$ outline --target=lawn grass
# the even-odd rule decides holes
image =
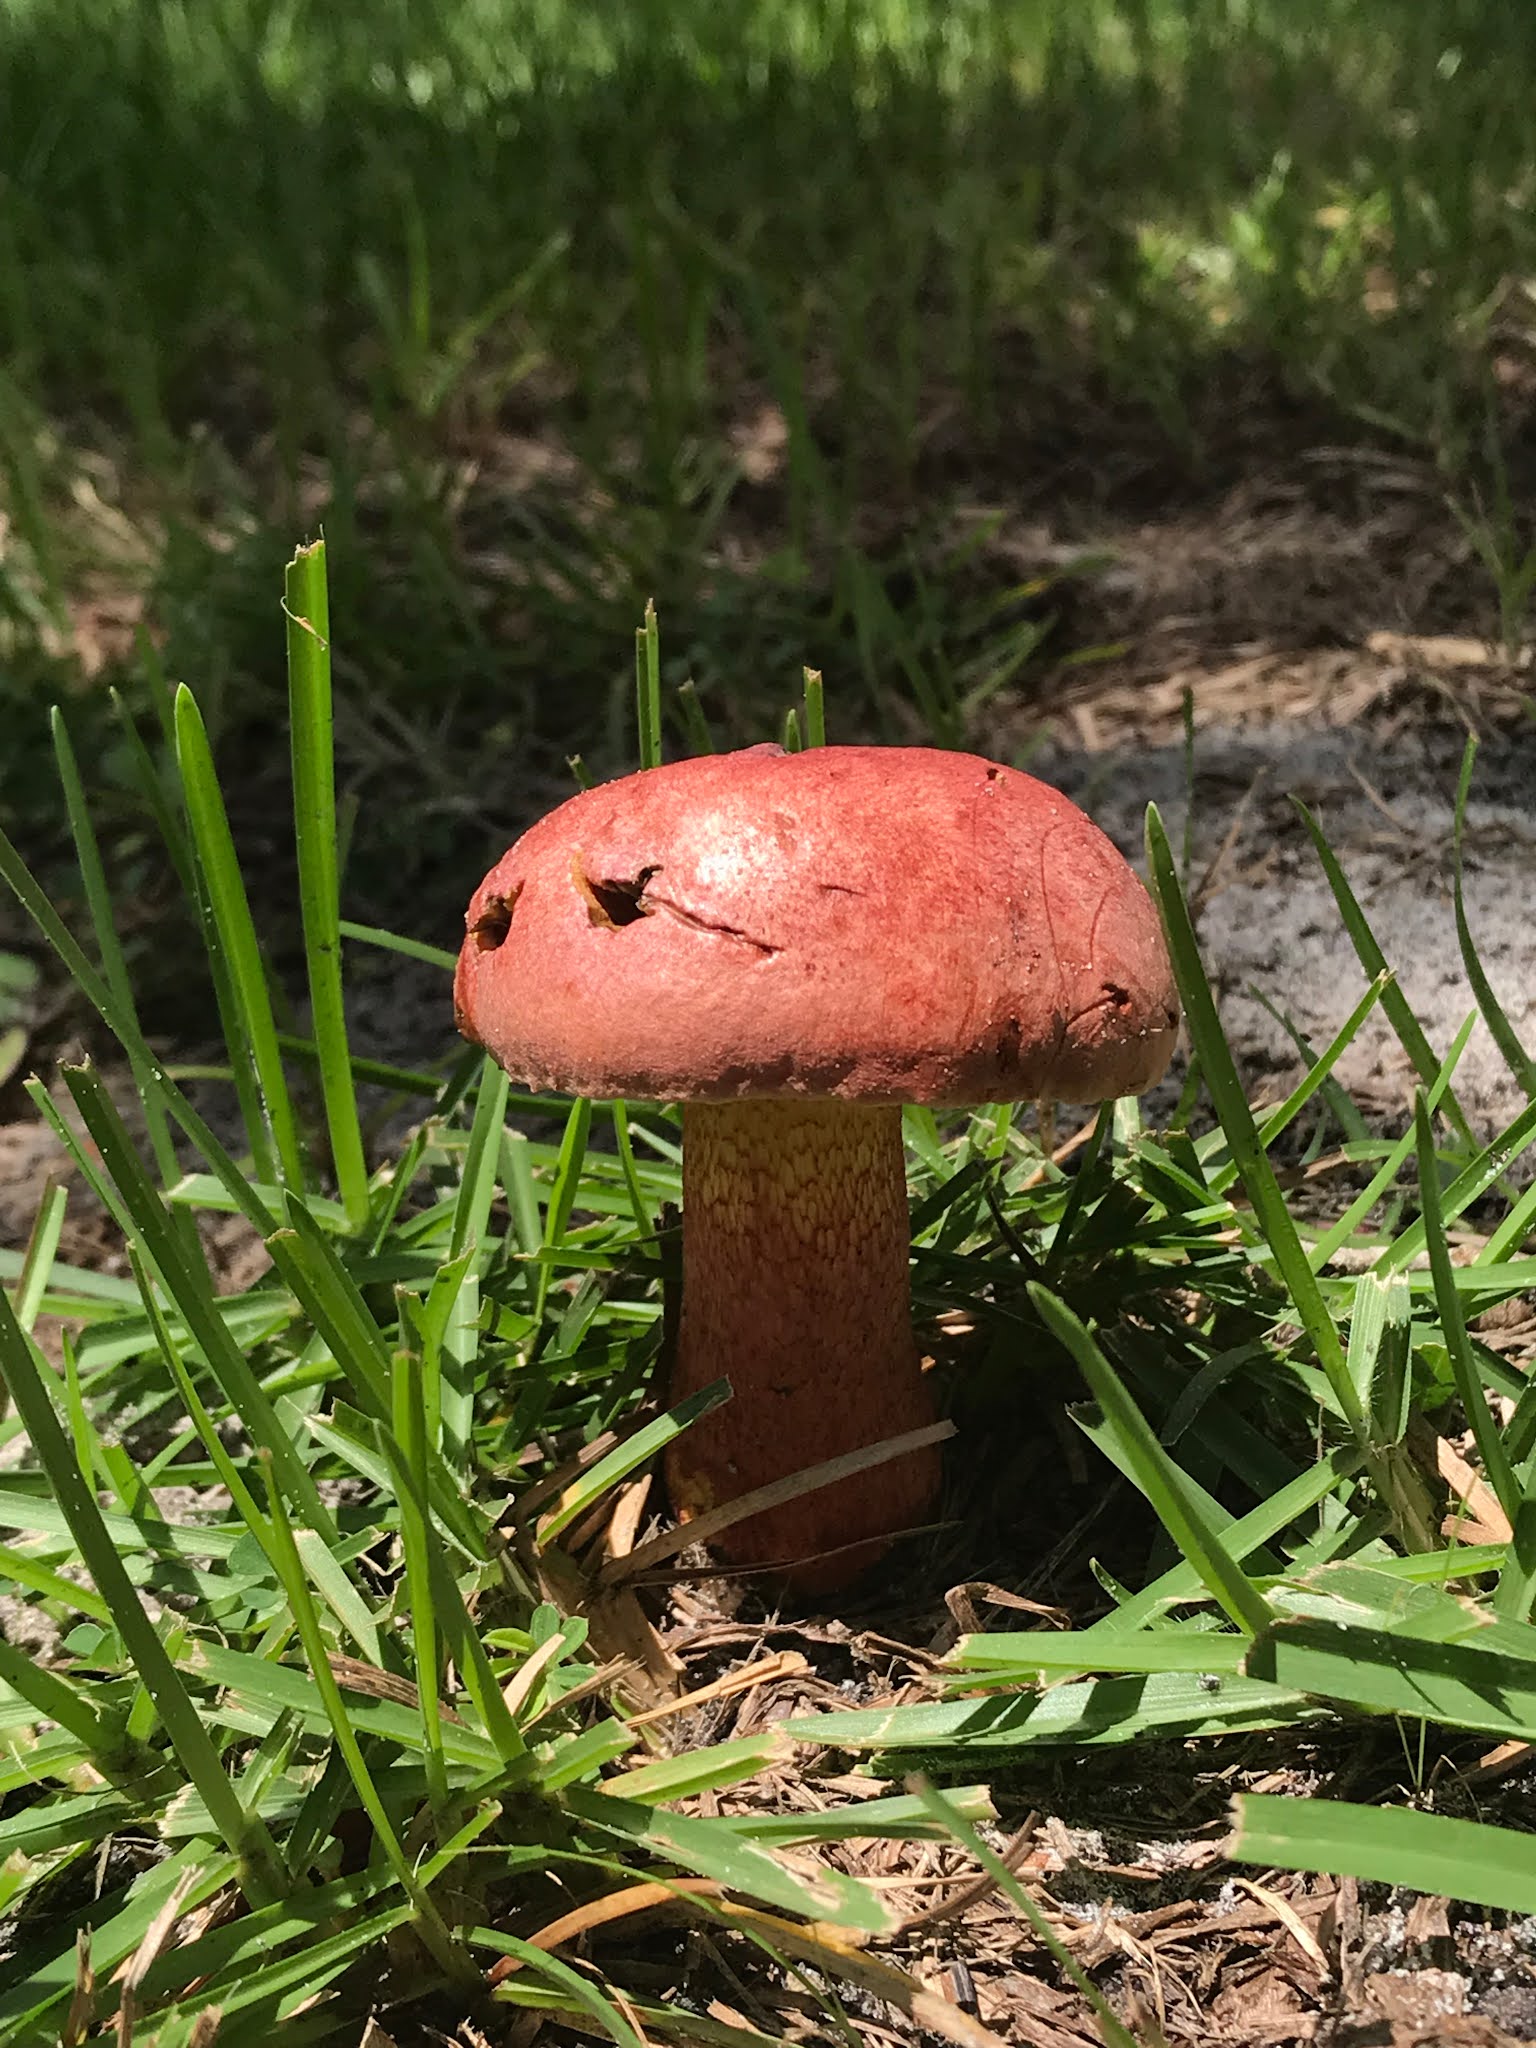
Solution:
[[[1083,651],[1051,635],[1051,599],[985,550],[986,514],[1127,493],[1154,504],[1302,438],[1369,439],[1429,457],[1467,500],[1496,574],[1518,595],[1528,536],[1490,478],[1491,451],[1517,431],[1530,319],[1536,22],[1494,0],[1225,0],[1195,8],[1141,0],[759,0],[752,6],[407,0],[366,14],[235,0],[7,0],[0,27],[0,469],[10,518],[0,559],[0,710],[71,691],[82,755],[121,768],[99,688],[81,690],[75,657],[149,701],[136,623],[151,628],[170,676],[194,678],[214,747],[245,747],[236,828],[275,798],[261,771],[281,687],[270,595],[294,535],[325,521],[349,671],[342,776],[362,801],[351,848],[359,876],[426,932],[411,885],[483,843],[483,815],[538,807],[525,791],[579,750],[601,771],[627,757],[620,647],[648,598],[666,605],[671,682],[688,675],[723,738],[750,736],[807,659],[841,678],[846,718],[890,738],[918,728],[951,743],[1047,656]],[[49,826],[31,753],[13,741],[5,797],[41,842]]]
[[[397,2027],[498,2026],[498,2005],[569,2015],[628,2047],[642,2036],[734,2043],[723,2023],[539,1945],[627,1913],[640,1883],[815,1975],[948,2027],[918,1983],[865,1950],[900,1924],[884,1891],[810,1853],[851,1837],[949,1835],[990,1867],[988,1780],[1054,1751],[1395,1721],[1441,1751],[1466,1734],[1536,1741],[1536,1410],[1524,1372],[1478,1338],[1476,1318],[1536,1286],[1536,1191],[1508,1194],[1502,1176],[1536,1133],[1536,1105],[1487,1146],[1449,1117],[1455,1062],[1389,1009],[1408,1056],[1433,1064],[1404,1140],[1350,1138],[1361,1192],[1331,1227],[1292,1206],[1275,1158],[1312,1158],[1360,1125],[1332,1070],[1391,982],[1383,973],[1283,1104],[1251,1112],[1220,1029],[1161,819],[1148,813],[1148,864],[1182,989],[1193,1062],[1183,1104],[1165,1129],[1118,1103],[1073,1167],[1056,1163],[1023,1113],[907,1117],[915,1301],[968,1446],[940,1525],[907,1544],[903,1586],[942,1589],[970,1576],[989,1462],[1038,1425],[1040,1372],[1076,1369],[1094,1399],[1072,1418],[1147,1506],[1118,1530],[1087,1627],[965,1635],[942,1665],[942,1698],[798,1717],[755,1736],[671,1752],[634,1713],[664,1695],[631,1566],[600,1538],[622,1489],[724,1386],[668,1412],[653,1394],[680,1192],[676,1114],[658,1106],[524,1099],[476,1052],[445,1061],[414,1133],[365,1158],[342,988],[324,549],[307,545],[289,565],[289,734],[317,1094],[277,1034],[259,940],[195,697],[178,693],[163,815],[201,916],[242,1135],[223,1143],[142,1036],[92,824],[61,720],[54,740],[91,929],[82,946],[0,834],[0,876],[112,1036],[138,1097],[129,1122],[92,1065],[28,1090],[130,1248],[128,1282],[60,1263],[61,1198],[47,1199],[25,1253],[0,1253],[0,1445],[21,1453],[0,1493],[0,1578],[53,1643],[41,1658],[1,1641],[0,1912],[27,1931],[0,1966],[0,2027],[21,2048],[108,2023],[170,2043],[256,2040],[292,2020],[307,2043],[354,2043],[370,2010]],[[1447,1890],[1495,1909],[1531,1910],[1532,1836],[1438,1811],[1240,1797],[1229,1856]],[[785,1765],[787,1737],[910,1783],[907,1796],[711,1814],[689,1803]],[[200,1220],[234,1212],[264,1241],[272,1264],[241,1292],[220,1294]],[[1487,1487],[1469,1530],[1435,1474],[1436,1431],[1470,1429]],[[1005,1867],[993,1873],[1122,2046],[1132,2041]],[[655,734],[654,616],[636,638],[640,735]],[[1371,975],[1376,942],[1338,870],[1339,910]],[[41,1316],[70,1319],[55,1364],[33,1342]]]

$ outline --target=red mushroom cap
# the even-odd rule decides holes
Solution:
[[[1174,1044],[1179,1006],[1159,921],[1146,890],[1108,838],[1062,794],[1028,775],[965,754],[925,749],[825,747],[791,755],[770,747],[684,760],[579,793],[533,826],[490,872],[472,899],[454,988],[459,1027],[526,1085],[583,1094],[688,1101],[784,1094],[955,1105],[1045,1097],[1088,1102],[1141,1091],[1164,1072]]]

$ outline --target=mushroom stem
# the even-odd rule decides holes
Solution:
[[[674,1510],[684,1519],[819,1462],[933,1422],[933,1401],[921,1373],[910,1319],[909,1226],[899,1105],[852,1105],[833,1100],[755,1099],[684,1106],[683,1296],[671,1393],[681,1399],[723,1374],[731,1380],[734,1398],[696,1424],[668,1450],[667,1475]],[[892,1535],[925,1519],[938,1490],[939,1452],[932,1446],[731,1525],[711,1546],[747,1570],[804,1558],[785,1575],[801,1591],[834,1590],[874,1562]],[[818,1564],[816,1553],[835,1549],[841,1554]]]

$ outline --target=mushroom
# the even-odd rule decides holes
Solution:
[[[969,755],[921,748],[827,747],[791,754],[772,746],[679,761],[581,792],[534,825],[488,874],[470,902],[454,991],[459,1028],[526,1086],[683,1104],[683,1289],[670,1393],[679,1400],[725,1374],[735,1394],[672,1445],[666,1471],[674,1510],[684,1519],[835,1456],[923,1427],[935,1414],[912,1330],[901,1104],[965,1105],[1033,1098],[1099,1101],[1148,1088],[1167,1067],[1179,1013],[1159,920],[1142,884],[1106,836],[1061,793],[1024,774]],[[732,1525],[716,1547],[738,1569],[781,1567],[799,1591],[827,1591],[849,1580],[934,1506],[940,1457],[932,1445]]]

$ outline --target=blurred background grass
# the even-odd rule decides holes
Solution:
[[[1069,542],[1107,508],[1156,513],[1310,442],[1375,442],[1434,464],[1450,492],[1502,491],[1512,548],[1522,485],[1536,268],[1536,10],[1483,0],[740,0],[381,0],[362,9],[289,0],[0,0],[0,802],[42,861],[59,822],[40,763],[46,698],[63,695],[131,871],[138,816],[105,703],[110,682],[141,704],[167,675],[195,683],[257,858],[282,856],[280,563],[322,522],[330,544],[344,784],[357,805],[350,881],[366,910],[442,939],[465,881],[526,812],[569,786],[562,757],[578,748],[598,772],[627,760],[631,633],[647,597],[661,605],[668,685],[690,676],[721,739],[757,738],[808,660],[827,670],[835,736],[965,738],[989,701],[1049,688],[1053,664],[1094,650],[1093,620],[1054,609],[1051,576],[988,544],[999,520],[1031,515]]]

